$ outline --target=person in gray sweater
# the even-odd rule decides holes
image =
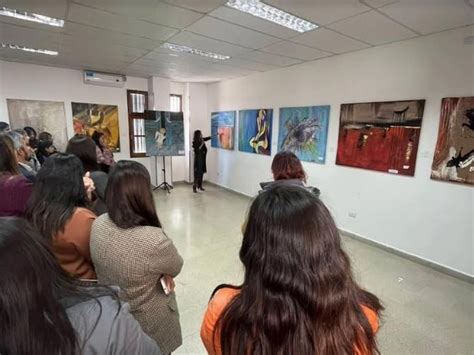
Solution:
[[[121,303],[114,289],[89,282],[76,280],[67,275],[60,266],[44,240],[25,220],[18,218],[0,218],[0,305],[0,354],[111,354],[158,355],[163,354],[156,342],[146,335],[130,313],[128,305]]]

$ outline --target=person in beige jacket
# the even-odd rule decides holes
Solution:
[[[145,167],[137,162],[127,161],[119,161],[110,173],[105,196],[108,213],[97,218],[92,225],[90,248],[99,283],[119,286],[121,299],[130,304],[130,310],[145,332],[155,340],[165,354],[172,352],[182,344],[182,339],[178,308],[174,291],[174,278],[179,274],[184,262],[172,242],[163,231],[157,215],[151,190],[150,177]],[[169,292],[165,292],[161,282],[161,278]]]

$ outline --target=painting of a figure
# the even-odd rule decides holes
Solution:
[[[239,111],[239,150],[243,152],[248,152],[258,154],[267,155],[271,155],[271,147],[272,123],[273,109],[256,109],[254,110],[245,110]]]
[[[291,151],[302,161],[314,162],[324,164],[325,160],[330,106],[313,106],[309,107],[280,108],[278,150],[281,151]]]
[[[223,112],[211,112],[211,146],[215,148],[219,148],[233,150],[234,148],[234,139],[235,117],[235,111],[227,111]]]
[[[184,127],[183,112],[153,111],[145,111],[145,135],[146,151],[148,156],[181,156],[185,154],[184,141]]]
[[[410,176],[414,176],[415,170],[418,146],[424,109],[425,100],[410,100],[406,101],[380,102],[348,104],[342,104],[340,112],[340,124],[336,164]]]
[[[10,123],[12,129],[22,129],[28,126],[34,128],[37,133],[46,132],[50,133],[53,138],[54,145],[58,151],[64,151],[68,142],[66,128],[66,121],[64,103],[62,102],[30,100],[7,99],[7,103]]]
[[[84,134],[91,136],[96,131],[102,133],[108,148],[112,151],[120,152],[120,137],[119,126],[118,107],[114,105],[109,105],[85,103],[78,103],[72,102],[73,125],[75,134]]]
[[[459,183],[474,185],[474,97],[451,97],[442,99],[441,107],[440,120],[437,143],[433,160],[431,177],[432,179],[448,181]]]

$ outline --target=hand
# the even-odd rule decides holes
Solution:
[[[163,275],[162,278],[165,282],[166,285],[169,292],[169,293],[174,292],[175,287],[175,283],[173,279],[170,275]]]
[[[92,200],[92,194],[95,190],[95,186],[93,181],[90,177],[90,172],[86,172],[86,173],[83,178],[84,185],[88,199],[91,200]]]

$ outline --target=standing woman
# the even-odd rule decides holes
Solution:
[[[92,134],[92,140],[96,143],[96,148],[97,162],[102,170],[107,174],[112,166],[113,167],[115,164],[113,153],[107,146],[105,141],[105,137],[103,133],[96,131]]]
[[[47,159],[36,176],[36,180],[31,197],[28,203],[26,217],[47,241],[60,264],[67,273],[74,277],[84,279],[97,279],[90,254],[89,244],[91,227],[96,215],[89,209],[91,196],[94,189],[93,184],[88,177],[84,177],[83,168],[80,159],[71,154],[57,153]]]
[[[193,143],[192,144],[194,151],[194,177],[193,192],[196,193],[198,189],[202,191],[206,190],[202,187],[203,180],[203,176],[207,171],[206,161],[207,149],[205,142],[211,139],[211,137],[203,137],[201,130],[196,130],[194,133]]]
[[[14,147],[14,143],[10,137],[5,134],[0,133],[0,216],[17,216],[21,217],[24,215],[27,203],[32,191],[32,183],[29,181],[20,173]]]
[[[375,335],[378,328],[378,320],[382,307],[377,297],[361,288],[354,279],[349,258],[342,248],[339,232],[328,210],[318,198],[304,188],[297,186],[281,185],[263,191],[253,202],[250,208],[239,255],[245,270],[243,285],[237,286],[222,285],[217,288],[208,306],[201,328],[201,337],[209,354],[231,354],[366,355],[378,353]]]
[[[97,218],[92,227],[91,244],[92,258],[97,271],[98,281],[103,284],[120,286],[120,298],[131,305],[131,312],[139,322],[145,332],[155,340],[165,354],[171,353],[182,344],[182,340],[178,309],[175,296],[173,278],[177,276],[181,270],[183,262],[173,243],[163,231],[156,212],[149,173],[143,165],[132,161],[119,161],[110,172],[106,192],[106,204],[109,212]],[[168,293],[162,288],[161,279],[166,285]]]

